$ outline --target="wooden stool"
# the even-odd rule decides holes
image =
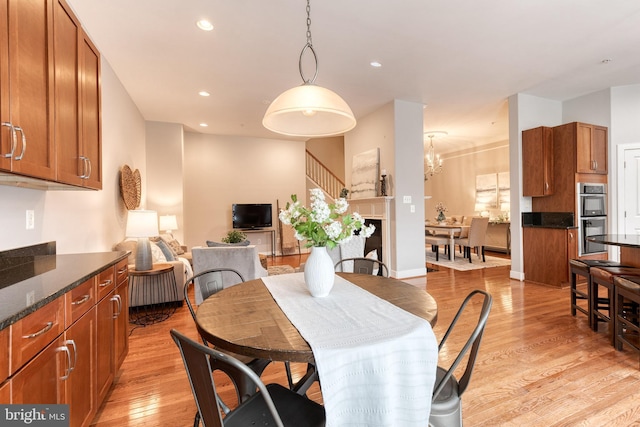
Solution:
[[[598,331],[598,322],[603,322],[609,324],[609,334],[612,345],[614,345],[614,304],[614,278],[617,276],[629,275],[636,276],[640,275],[640,268],[626,267],[595,267],[590,269],[591,283],[590,291],[591,295],[590,301],[591,303],[591,324],[594,331]],[[599,285],[607,289],[607,298],[601,299],[598,295]],[[606,310],[606,316],[603,310]]]
[[[640,276],[618,276],[614,278],[615,306],[615,315],[614,322],[615,328],[614,343],[616,350],[622,350],[623,344],[626,344],[638,353],[640,353],[640,325],[639,321],[640,293]]]
[[[604,260],[580,259],[571,259],[569,262],[571,276],[571,292],[570,296],[571,302],[571,315],[575,317],[578,310],[588,316],[589,322],[589,326],[592,327],[591,320],[592,318],[590,308],[592,305],[589,298],[591,285],[590,267],[612,266],[623,266],[619,263],[614,261]],[[585,292],[577,288],[577,276],[581,276],[586,278],[587,284]],[[586,300],[586,309],[578,304],[578,300]]]

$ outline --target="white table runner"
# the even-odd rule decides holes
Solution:
[[[312,298],[304,283],[303,273],[292,274],[263,277],[263,281],[278,305],[312,348],[319,376],[327,419],[326,426],[427,426],[429,416],[438,355],[437,343],[430,325],[427,321],[405,311],[338,276],[329,297]]]

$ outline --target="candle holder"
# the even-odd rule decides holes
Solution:
[[[381,174],[380,187],[381,196],[387,196],[386,181],[386,173],[383,172],[382,176]]]

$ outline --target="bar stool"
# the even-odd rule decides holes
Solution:
[[[571,259],[569,262],[571,277],[571,312],[572,316],[576,316],[576,312],[579,311],[585,314],[589,320],[589,326],[592,327],[591,320],[592,316],[591,315],[590,309],[592,305],[589,299],[591,284],[590,267],[600,267],[604,266],[611,267],[619,267],[624,266],[617,262],[606,260],[578,259]],[[587,282],[586,290],[584,291],[577,288],[577,276],[582,276],[586,278]],[[586,309],[578,304],[578,300],[586,300],[587,304]]]
[[[628,267],[595,267],[590,269],[591,285],[589,291],[591,295],[590,301],[591,303],[591,324],[594,331],[598,331],[598,322],[608,323],[609,327],[609,332],[611,344],[614,345],[614,306],[614,277],[626,275],[635,276],[640,276],[640,268]],[[602,299],[598,296],[599,286],[604,287],[607,291],[607,298]],[[606,309],[607,315],[602,311]]]
[[[640,276],[618,276],[614,278],[615,306],[615,317],[614,321],[615,327],[614,343],[616,350],[622,350],[623,344],[626,344],[638,353],[640,353],[640,325],[639,321],[640,293]]]

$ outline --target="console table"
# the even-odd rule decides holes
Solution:
[[[271,248],[272,257],[275,257],[276,253],[276,240],[275,229],[268,229],[264,228],[266,229],[251,229],[241,230],[242,232],[246,234],[257,233],[268,233],[270,238]]]
[[[498,252],[503,252],[510,254],[511,239],[510,236],[510,222],[489,222],[486,233],[485,244],[485,249]]]

